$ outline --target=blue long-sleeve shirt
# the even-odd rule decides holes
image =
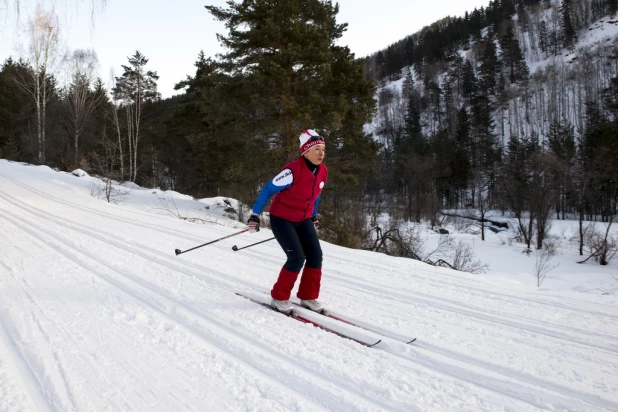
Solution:
[[[291,169],[285,169],[264,186],[252,208],[252,212],[259,215],[260,214],[270,198],[279,192],[292,186],[293,182],[293,173]],[[314,202],[314,210],[312,216],[317,216],[317,208],[321,195],[319,195]]]

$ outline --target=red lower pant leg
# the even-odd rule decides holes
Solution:
[[[312,268],[305,266],[302,274],[299,289],[297,295],[298,298],[304,300],[310,300],[317,299],[319,295],[322,270],[321,268]]]
[[[271,291],[271,295],[273,299],[278,300],[289,300],[290,296],[296,280],[300,272],[292,272],[284,268],[282,268],[278,278]]]

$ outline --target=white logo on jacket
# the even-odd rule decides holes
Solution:
[[[324,187],[325,183],[323,182],[321,182],[319,186],[320,190],[321,189]]]
[[[273,178],[272,183],[276,186],[285,186],[293,183],[293,173],[291,169],[284,169],[283,171]]]

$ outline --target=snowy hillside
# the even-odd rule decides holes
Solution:
[[[133,188],[123,203],[111,204],[90,195],[94,188],[91,178],[0,160],[0,411],[507,411],[618,411],[618,327],[617,266],[575,265],[567,251],[543,288],[538,290],[530,274],[528,257],[492,236],[477,252],[482,260],[492,260],[493,269],[485,275],[474,275],[429,266],[416,261],[323,244],[325,258],[321,300],[334,312],[381,331],[380,335],[346,326],[353,335],[383,340],[372,349],[283,316],[235,295],[236,290],[258,294],[269,290],[285,258],[275,240],[235,253],[231,248],[270,238],[272,234],[267,228],[254,235],[245,233],[176,257],[174,253],[240,231],[246,227],[226,216],[224,199],[195,200],[173,192]],[[608,293],[586,293],[590,279]],[[200,219],[203,224],[178,219],[175,215]],[[401,341],[412,337],[419,339],[410,346]],[[569,276],[579,270],[581,278]]]
[[[580,134],[585,124],[585,104],[589,101],[600,102],[604,100],[603,91],[610,86],[610,80],[618,74],[615,56],[618,49],[618,18],[608,15],[591,23],[586,29],[579,32],[573,53],[561,46],[555,55],[542,52],[536,43],[538,35],[534,29],[524,33],[515,23],[518,43],[529,71],[529,83],[525,86],[521,84],[508,84],[498,105],[498,98],[494,97],[497,108],[491,112],[495,123],[493,132],[498,136],[501,144],[504,148],[511,136],[519,137],[533,135],[543,138],[547,136],[552,118],[566,119]],[[377,114],[365,128],[365,132],[373,134],[378,141],[388,146],[389,142],[384,130],[403,127],[407,104],[404,90],[404,79],[407,72],[417,73],[414,88],[419,95],[428,96],[423,84],[423,76],[418,77],[418,67],[412,65],[403,68],[399,74],[391,77],[397,80],[382,79],[375,95],[378,106]],[[444,61],[437,64],[437,71],[429,75],[445,94],[447,88],[451,88],[456,108],[469,107],[469,102],[462,96],[461,89],[460,69],[453,67],[452,61]],[[477,75],[481,64],[479,40],[472,40],[469,45],[455,52],[465,60],[473,61]],[[428,103],[424,103],[421,119],[424,135],[429,136],[438,130],[427,107]],[[552,20],[551,13],[557,13],[557,6],[531,14],[534,27],[538,27],[538,21]],[[448,121],[448,108],[442,98],[439,103],[440,111],[445,117],[442,122]],[[502,54],[497,37],[495,42],[500,58]],[[488,29],[484,28],[481,33],[481,38],[486,38]],[[517,14],[511,18],[517,24]]]

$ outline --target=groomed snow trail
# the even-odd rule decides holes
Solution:
[[[617,411],[618,407],[618,307],[616,299],[565,291],[516,291],[487,282],[486,278],[432,267],[413,261],[323,244],[325,260],[321,300],[338,313],[359,323],[379,328],[384,338],[377,348],[368,348],[274,313],[235,295],[235,290],[268,292],[285,258],[275,241],[235,253],[230,248],[272,237],[269,230],[238,236],[177,257],[173,252],[237,232],[240,227],[193,224],[139,209],[134,205],[111,205],[89,196],[85,179],[39,167],[25,166],[0,160],[0,411],[228,411],[232,410],[279,411]],[[409,336],[419,338],[413,346],[400,342]],[[349,327],[349,331],[375,337],[372,333]],[[148,198],[148,190],[130,196]]]

